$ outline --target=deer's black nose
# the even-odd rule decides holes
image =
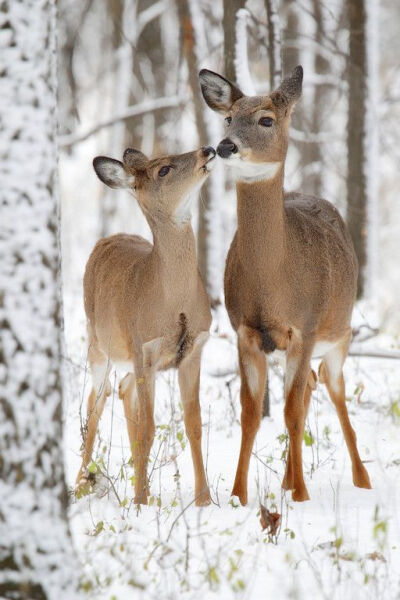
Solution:
[[[207,157],[211,155],[214,157],[216,154],[216,152],[214,148],[210,146],[203,146],[202,148],[203,156],[206,157]]]
[[[228,138],[224,138],[219,144],[217,148],[217,152],[220,157],[223,158],[227,158],[232,154],[237,153],[238,149],[236,145]]]

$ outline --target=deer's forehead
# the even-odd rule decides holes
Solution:
[[[251,97],[243,97],[236,101],[232,108],[232,114],[249,115],[258,111],[263,110],[268,110],[273,111],[274,107],[273,103],[269,96],[253,96]]]
[[[188,163],[194,158],[192,152],[187,153],[175,155],[170,155],[163,157],[157,158],[150,160],[147,166],[149,170],[166,165],[171,166],[178,164],[182,165],[183,164]]]

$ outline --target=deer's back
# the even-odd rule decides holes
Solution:
[[[295,193],[286,194],[284,204],[288,227],[288,262],[292,265],[294,270],[302,269],[318,280],[335,288],[339,286],[342,291],[341,293],[354,299],[357,284],[358,268],[357,261],[352,241],[343,219],[337,209],[328,201],[311,196]]]
[[[125,234],[117,234],[98,240],[87,262],[84,278],[84,299],[86,315],[90,323],[94,323],[97,306],[110,306],[111,303],[107,301],[107,297],[112,297],[116,302],[118,294],[122,293],[126,279],[135,266],[149,255],[153,245],[140,236]]]

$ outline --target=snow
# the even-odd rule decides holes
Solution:
[[[312,500],[303,504],[294,503],[280,487],[285,465],[283,456],[287,442],[283,417],[282,374],[276,364],[270,367],[271,417],[264,419],[257,437],[249,474],[249,506],[243,507],[230,498],[240,443],[239,379],[235,336],[230,327],[225,309],[220,306],[214,315],[211,337],[204,350],[200,393],[203,425],[203,451],[213,502],[210,507],[199,509],[193,506],[193,471],[189,447],[184,432],[176,374],[172,371],[158,375],[155,406],[156,434],[149,467],[151,475],[151,505],[137,509],[132,503],[132,468],[129,463],[129,446],[122,406],[116,391],[118,383],[114,378],[114,395],[108,400],[102,419],[94,460],[107,477],[100,476],[96,492],[73,502],[70,509],[71,527],[84,572],[88,598],[172,599],[180,598],[257,599],[269,596],[278,600],[291,598],[306,599],[311,595],[315,599],[374,598],[396,599],[400,589],[400,527],[397,508],[400,489],[398,458],[400,450],[398,404],[400,389],[396,361],[352,357],[347,359],[345,370],[350,418],[356,431],[361,456],[366,462],[373,486],[372,490],[356,489],[352,483],[350,462],[336,414],[322,385],[313,394],[306,428],[314,442],[304,448],[305,479]],[[76,298],[66,296],[67,315],[66,330],[71,359],[70,382],[74,384],[66,415],[68,484],[72,487],[80,462],[80,404],[89,387],[85,370],[85,350],[82,344],[84,321],[82,308]],[[270,540],[259,524],[259,501],[282,514],[282,524],[277,540]],[[363,342],[363,348],[388,348],[388,337]],[[365,323],[368,306],[363,304],[355,313],[354,324]]]
[[[249,475],[249,505],[243,508],[230,498],[240,446],[240,407],[236,339],[223,306],[215,310],[211,337],[204,350],[200,394],[203,424],[203,450],[214,504],[201,510],[192,505],[194,488],[191,454],[184,432],[176,372],[158,374],[155,407],[157,429],[150,462],[152,505],[138,509],[134,506],[129,446],[123,410],[116,391],[122,372],[111,374],[114,392],[107,402],[95,448],[93,469],[101,470],[94,494],[72,501],[70,508],[71,530],[83,572],[82,581],[88,599],[214,599],[325,599],[396,599],[400,593],[399,452],[399,411],[400,385],[397,360],[351,356],[345,364],[349,414],[357,435],[360,454],[368,469],[374,489],[361,491],[352,485],[350,461],[336,414],[322,385],[313,393],[307,427],[309,446],[304,445],[304,471],[311,501],[296,505],[280,486],[285,466],[286,435],[283,418],[282,373],[275,363],[270,368],[271,417],[264,419],[257,437]],[[81,285],[85,260],[96,240],[97,182],[81,165],[88,165],[101,144],[96,136],[75,147],[71,156],[62,155],[61,172],[64,203],[65,309],[67,346],[68,394],[65,412],[67,477],[71,493],[80,464],[81,426],[91,379],[86,370],[87,352]],[[306,70],[304,86],[328,84],[332,87],[326,126],[312,137],[304,131],[291,131],[292,138],[323,143],[328,198],[343,208],[345,85],[340,80],[346,43],[333,18],[327,35],[337,34],[337,44],[318,45],[306,36],[300,42],[305,51],[321,50],[333,72],[319,77]],[[191,1],[190,6],[197,33],[196,46],[199,66],[222,72],[215,50],[220,44],[216,27],[204,28],[205,5]],[[192,112],[188,106],[154,133],[159,143],[166,139],[170,148],[177,152],[194,149],[196,142]],[[220,188],[215,194],[213,213],[222,221],[213,231],[216,249],[224,260],[235,227],[235,195]],[[399,327],[354,345],[354,350],[399,352]],[[282,526],[277,539],[270,540],[259,524],[259,501],[282,514]],[[240,86],[245,90],[250,79],[248,64],[247,14],[241,13],[239,28]],[[168,94],[182,98],[187,92],[187,72],[175,63],[179,51],[175,38],[169,59],[177,71],[167,81]],[[382,304],[358,303],[353,320],[354,325],[381,326]],[[392,242],[387,242],[385,272],[397,276],[395,237],[399,231],[393,220],[385,230]],[[298,157],[292,143],[287,163],[287,187],[298,190]],[[209,110],[208,132],[211,145],[220,140],[220,123]],[[397,210],[393,182],[394,164],[384,162],[385,177],[392,177],[391,202],[385,200],[386,211]],[[390,278],[386,275],[381,287],[388,311],[394,316],[395,294],[389,303]],[[162,37],[166,40],[174,22],[172,7],[163,14]],[[122,221],[126,231],[142,234],[142,222],[135,216]],[[81,115],[95,115],[89,100]],[[217,186],[222,184],[217,164],[213,174]],[[82,131],[92,123],[82,117]]]
[[[156,394],[156,435],[149,467],[151,483],[150,506],[134,507],[129,442],[117,385],[124,372],[112,372],[113,391],[102,418],[91,469],[98,472],[94,493],[76,500],[72,493],[80,462],[81,434],[90,382],[87,366],[86,330],[81,287],[85,262],[98,236],[100,186],[90,164],[96,154],[107,153],[121,159],[124,148],[123,128],[105,129],[117,117],[143,115],[141,149],[151,154],[156,143],[168,152],[191,150],[197,145],[192,106],[187,99],[187,69],[180,59],[175,4],[166,0],[151,2],[131,22],[139,2],[128,0],[123,29],[128,41],[115,64],[109,65],[99,28],[104,27],[104,3],[92,3],[93,14],[79,30],[76,70],[79,92],[80,126],[61,138],[62,152],[60,164],[63,216],[63,268],[66,346],[62,351],[66,376],[64,435],[71,530],[78,563],[73,560],[62,504],[61,427],[53,424],[60,410],[59,327],[47,314],[57,313],[59,299],[51,270],[43,262],[55,264],[57,251],[53,233],[57,219],[49,174],[55,169],[54,130],[55,101],[50,92],[38,108],[31,104],[43,87],[43,73],[49,66],[40,47],[47,32],[43,12],[51,0],[14,0],[6,4],[18,28],[18,44],[12,47],[6,12],[0,12],[1,59],[12,78],[3,78],[0,102],[0,170],[6,202],[2,206],[0,289],[8,290],[0,315],[9,324],[0,332],[7,368],[0,364],[0,472],[0,564],[7,546],[15,546],[14,557],[22,568],[21,578],[33,575],[52,599],[76,598],[74,591],[64,592],[79,574],[83,598],[100,600],[263,599],[393,600],[400,597],[400,525],[399,518],[400,468],[400,384],[398,360],[356,355],[379,351],[399,357],[398,266],[398,98],[400,81],[394,42],[400,39],[389,1],[382,0],[386,66],[377,63],[378,0],[368,0],[371,47],[369,171],[370,217],[376,224],[378,191],[380,231],[373,231],[371,273],[379,301],[358,303],[352,324],[367,331],[386,326],[386,331],[363,341],[358,337],[345,367],[349,413],[374,489],[360,490],[352,485],[350,462],[336,414],[322,385],[313,394],[304,443],[304,470],[311,501],[298,505],[281,488],[287,444],[283,415],[282,371],[270,361],[271,417],[263,419],[256,441],[249,474],[249,505],[243,508],[230,496],[240,447],[240,400],[236,340],[223,305],[215,309],[210,339],[204,350],[200,394],[203,424],[203,451],[214,504],[201,510],[193,506],[193,466],[184,430],[176,372],[158,374]],[[346,83],[342,77],[345,49],[344,30],[337,26],[342,3],[330,4],[323,46],[304,34],[299,43],[308,66],[317,50],[329,63],[332,73],[316,76],[306,67],[304,88],[328,84],[332,90],[323,129],[313,134],[291,128],[294,141],[322,143],[325,165],[314,163],[312,169],[324,168],[325,193],[343,209]],[[225,186],[225,174],[219,161],[210,179],[211,197],[209,220],[212,259],[209,275],[220,294],[223,264],[235,226],[235,197]],[[221,72],[221,3],[190,0],[198,65]],[[245,93],[269,90],[254,38],[248,35],[249,11],[242,8],[237,15],[236,69],[238,83]],[[161,37],[166,54],[164,87],[157,94],[152,64],[140,55],[140,79],[128,65],[140,31],[160,15]],[[149,237],[149,230],[130,197],[121,192],[110,196],[120,228]],[[282,527],[273,539],[260,529],[259,502],[282,514]],[[287,187],[298,189],[299,153],[291,146],[287,164]],[[207,133],[213,146],[223,137],[220,119],[208,110]],[[265,23],[264,3],[247,0],[254,28]],[[168,118],[156,128],[151,109],[169,107]],[[19,464],[31,478],[15,486]],[[10,448],[5,447],[18,430],[20,440]],[[34,69],[21,55],[37,56]],[[45,134],[49,139],[44,149],[35,142]],[[64,2],[67,11],[81,12],[74,3]],[[248,54],[253,72],[262,78],[253,83],[249,68]],[[0,584],[11,573],[0,567]],[[45,448],[52,430],[55,438],[48,452]],[[20,83],[29,68],[29,86]],[[306,28],[307,3],[301,8]],[[382,133],[378,149],[377,126]],[[33,302],[25,304],[27,290]],[[382,174],[377,182],[378,160]]]

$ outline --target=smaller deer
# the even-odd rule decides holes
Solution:
[[[201,418],[199,400],[200,365],[202,349],[208,337],[211,320],[210,304],[198,271],[194,236],[190,221],[191,198],[204,182],[209,174],[209,164],[217,154],[210,146],[192,152],[150,160],[140,151],[129,148],[124,152],[123,162],[100,156],[93,160],[94,169],[102,182],[113,188],[128,188],[132,190],[152,230],[153,244],[136,235],[118,234],[99,240],[89,258],[84,277],[84,301],[88,324],[89,351],[88,358],[92,375],[93,386],[88,399],[87,424],[81,467],[77,477],[77,490],[83,490],[89,486],[87,467],[91,458],[97,428],[107,397],[111,392],[109,377],[112,364],[127,363],[129,372],[120,383],[119,395],[123,402],[135,472],[135,503],[146,504],[149,493],[147,465],[155,431],[153,415],[155,378],[156,371],[173,367],[178,369],[178,377],[184,412],[185,427],[190,444],[195,474],[195,501],[197,506],[206,505],[211,501],[203,463],[201,447]]]

